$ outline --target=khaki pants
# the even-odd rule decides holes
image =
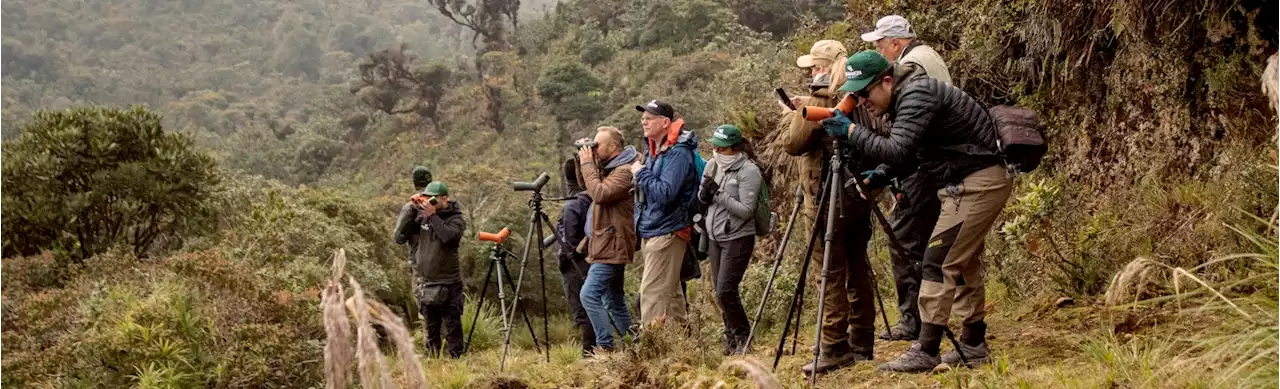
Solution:
[[[640,287],[641,322],[647,324],[652,323],[660,317],[666,316],[668,322],[679,322],[684,320],[686,314],[680,279],[681,268],[688,243],[672,234],[642,240],[642,248],[644,260],[642,279]]]
[[[985,288],[985,270],[981,258],[987,233],[1003,208],[1012,190],[1012,179],[1000,164],[973,173],[965,177],[962,183],[947,186],[937,192],[942,205],[939,217],[928,244],[922,265],[922,284],[920,288],[919,307],[922,321],[929,324],[945,326],[952,313],[962,316],[965,324],[979,323],[984,320]]]

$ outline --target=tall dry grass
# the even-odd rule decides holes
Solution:
[[[379,350],[377,336],[374,325],[381,326],[392,344],[396,349],[401,374],[408,380],[408,388],[426,389],[427,383],[411,335],[403,320],[385,305],[375,300],[367,298],[358,281],[353,277],[346,277],[353,293],[347,299],[341,282],[345,272],[345,250],[340,249],[334,254],[332,276],[322,295],[322,306],[327,342],[325,348],[325,367],[326,389],[347,388],[354,359],[360,386],[367,389],[377,388],[386,389],[396,388],[392,381],[393,368],[387,363],[387,357]],[[356,332],[352,333],[352,317]]]

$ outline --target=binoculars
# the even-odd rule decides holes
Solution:
[[[574,143],[575,148],[579,149],[585,147],[594,147],[598,145],[598,142],[591,140],[579,140]]]

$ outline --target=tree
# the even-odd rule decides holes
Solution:
[[[484,58],[490,53],[508,51],[509,43],[506,37],[503,19],[509,20],[514,31],[518,28],[518,13],[520,6],[520,0],[479,0],[477,5],[468,4],[465,0],[428,0],[441,14],[457,24],[466,27],[473,32],[472,45],[477,51],[475,69],[482,82],[488,107],[486,111],[489,124],[499,133],[504,132],[502,92],[504,82],[497,81],[506,79],[503,75],[486,68]],[[478,47],[475,40],[483,36],[484,47]],[[510,80],[515,81],[514,73]]]
[[[553,113],[562,126],[559,132],[561,144],[568,143],[566,127],[574,123],[588,123],[600,119],[604,110],[604,90],[606,85],[581,64],[574,62],[567,62],[552,66],[542,73],[537,82],[537,88],[539,95],[545,102],[554,105]]]
[[[137,106],[126,110],[100,107],[80,107],[62,111],[40,111],[24,128],[18,139],[3,146],[2,173],[4,212],[3,256],[32,255],[44,250],[52,250],[76,263],[119,244],[136,254],[143,257],[158,239],[179,237],[209,227],[213,210],[211,196],[220,182],[213,158],[195,150],[190,139],[183,134],[166,132],[161,128],[159,116]]]
[[[440,63],[433,63],[421,68],[413,69],[413,62],[417,57],[407,52],[407,45],[402,44],[399,48],[379,51],[369,55],[365,61],[359,65],[360,83],[350,90],[367,106],[388,114],[414,113],[431,120],[435,129],[440,130],[438,112],[439,104],[448,88],[454,83],[454,74],[450,68]]]

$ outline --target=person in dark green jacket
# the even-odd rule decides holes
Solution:
[[[438,355],[441,345],[442,325],[444,338],[448,344],[447,351],[451,357],[458,358],[464,350],[461,318],[464,300],[459,258],[459,247],[466,225],[459,203],[449,200],[448,188],[442,181],[429,184],[421,194],[415,196],[402,209],[401,216],[393,237],[397,244],[409,244],[411,254],[410,263],[416,272],[415,295],[419,301],[419,309],[424,318],[425,330],[424,342],[428,354]]]

